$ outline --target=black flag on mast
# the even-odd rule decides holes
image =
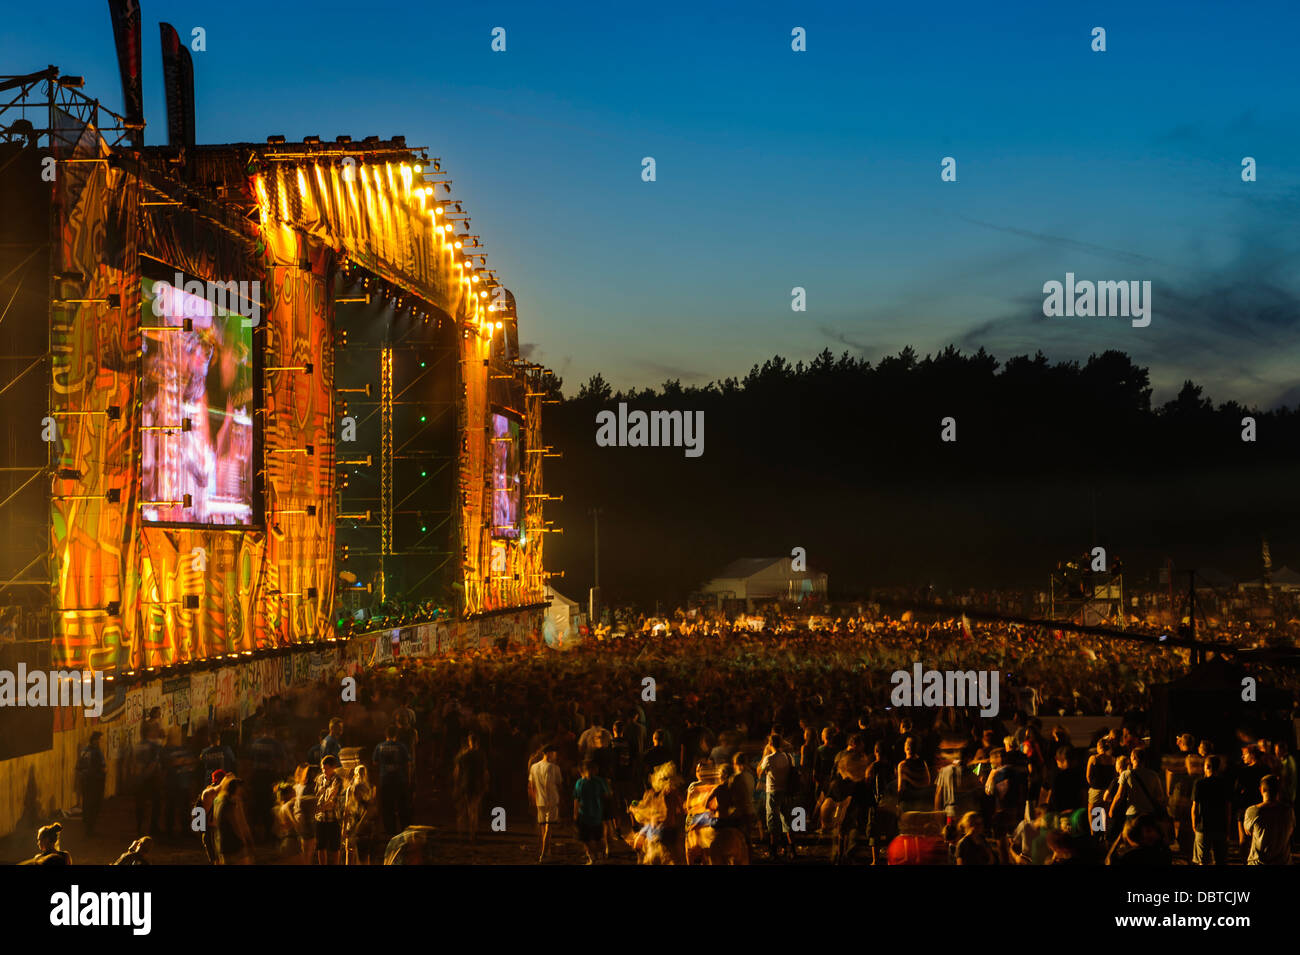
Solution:
[[[141,33],[141,13],[138,0],[108,0],[115,39],[120,78],[122,84],[125,118],[130,130],[128,137],[133,148],[143,146],[143,111]]]
[[[181,41],[176,29],[168,23],[160,23],[160,33],[167,115],[169,145],[191,147],[195,145],[195,133],[193,67],[189,49]]]

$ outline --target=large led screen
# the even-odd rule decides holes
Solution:
[[[146,521],[203,525],[248,525],[254,523],[254,406],[253,321],[233,310],[235,302],[205,291],[215,286],[188,282],[179,273],[169,280],[142,278],[143,373],[142,444],[143,517]]]
[[[520,448],[520,426],[517,421],[504,415],[493,413],[492,418],[493,522],[493,536],[500,538],[518,538],[520,534],[520,503],[521,487]]]

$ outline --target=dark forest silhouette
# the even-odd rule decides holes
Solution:
[[[558,589],[583,595],[591,577],[591,505],[602,506],[602,583],[610,599],[678,601],[734,557],[788,555],[793,546],[806,547],[811,565],[829,571],[832,594],[855,595],[875,585],[1008,586],[1043,588],[1050,565],[1100,544],[1125,559],[1131,575],[1144,575],[1165,559],[1257,577],[1260,539],[1270,538],[1276,561],[1300,563],[1300,408],[1251,409],[1231,400],[1217,405],[1191,380],[1167,403],[1153,406],[1148,371],[1117,350],[1094,355],[1085,362],[1051,362],[1041,353],[1000,362],[982,348],[971,355],[952,346],[921,359],[911,347],[876,363],[826,350],[807,364],[774,356],[741,379],[615,392],[599,373],[547,414],[546,442],[565,453],[563,460],[547,461],[547,488],[567,496],[547,509],[566,534],[548,538],[548,566],[567,572]],[[602,448],[594,443],[596,414],[622,401],[631,409],[704,411],[706,448],[701,458],[687,459],[680,448]],[[957,441],[941,442],[941,418],[956,418]],[[1256,441],[1241,440],[1245,416],[1255,417]]]

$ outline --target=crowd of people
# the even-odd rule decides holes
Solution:
[[[1216,739],[1182,736],[1166,754],[1151,739],[1151,686],[1186,673],[1189,657],[1181,650],[1017,626],[884,619],[843,621],[813,631],[787,626],[646,630],[557,651],[542,647],[473,650],[361,673],[356,702],[341,702],[336,680],[268,704],[240,728],[204,729],[188,741],[150,716],[131,757],[138,837],[199,839],[212,863],[365,864],[391,858],[425,823],[460,832],[462,844],[501,829],[535,833],[538,861],[553,859],[556,841],[574,837],[589,863],[631,850],[646,862],[823,859],[836,862],[1006,864],[1290,862],[1297,775],[1291,738],[1265,739],[1228,726]],[[996,717],[959,707],[890,707],[890,674],[920,661],[932,669],[992,669],[1003,675],[1002,705]],[[1105,724],[1076,739],[1058,720],[1075,716],[1105,717]],[[103,763],[93,739],[77,765],[88,781]],[[203,809],[204,832],[191,833],[194,806]]]

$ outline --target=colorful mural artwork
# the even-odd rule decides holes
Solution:
[[[540,405],[505,342],[513,332],[514,300],[474,263],[411,163],[378,161],[351,165],[241,146],[200,148],[183,182],[164,156],[112,153],[90,126],[59,147],[78,161],[56,185],[57,269],[85,276],[85,296],[53,309],[53,415],[59,427],[51,507],[54,660],[59,666],[141,670],[308,642],[331,636],[337,571],[333,286],[340,264],[354,262],[441,309],[463,328],[457,364],[459,450],[456,519],[456,617],[543,603]],[[238,288],[239,300],[211,307],[212,289]],[[495,420],[509,446],[493,447]],[[209,705],[190,692],[186,708]],[[432,633],[411,648],[438,643]]]
[[[60,473],[77,477],[55,479],[52,497],[53,590],[56,610],[55,661],[62,666],[128,670],[188,662],[236,652],[313,640],[329,634],[333,592],[333,428],[331,318],[324,282],[333,260],[329,248],[289,243],[275,229],[264,239],[259,224],[248,222],[246,236],[139,204],[149,173],[96,162],[69,167],[85,172],[59,180],[60,269],[92,276],[87,299],[120,298],[120,307],[97,303],[70,305],[54,318],[57,341],[54,380],[54,417],[60,424]],[[180,503],[142,500],[144,396],[158,386],[142,358],[145,330],[159,325],[150,299],[142,295],[142,272],[169,274],[171,270],[204,283],[241,282],[259,290],[260,315],[250,337],[257,352],[253,461],[259,500],[250,527],[147,522],[144,515],[169,517],[181,511]],[[76,148],[92,155],[103,149],[96,138],[83,137]],[[180,422],[150,422],[153,429]]]

